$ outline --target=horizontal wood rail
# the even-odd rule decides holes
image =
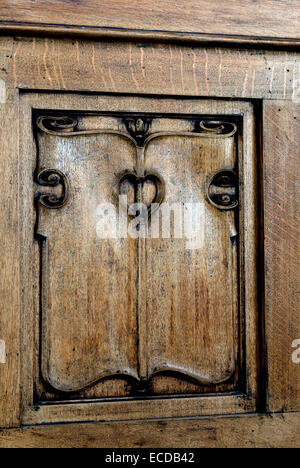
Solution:
[[[299,431],[295,428],[299,427],[300,413],[265,415],[252,415],[179,420],[177,419],[161,421],[135,422],[79,424],[43,426],[0,431],[0,448],[82,448],[86,447],[93,448],[213,448],[276,448],[300,448]]]
[[[300,39],[288,37],[282,38],[263,36],[232,35],[228,34],[214,34],[152,30],[112,28],[92,26],[82,26],[51,24],[42,23],[6,22],[0,20],[0,35],[17,34],[34,36],[73,37],[85,38],[114,39],[118,40],[123,39],[137,41],[166,42],[171,43],[194,44],[221,45],[221,44],[245,47],[276,48],[300,49]]]

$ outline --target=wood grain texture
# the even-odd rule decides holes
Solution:
[[[122,421],[177,418],[191,418],[206,415],[227,415],[249,413],[254,412],[256,404],[255,397],[249,397],[243,393],[233,392],[222,395],[210,395],[174,397],[154,397],[122,399],[101,399],[96,402],[80,401],[80,400],[50,403],[51,404],[37,404],[26,408],[22,413],[22,425],[27,425],[60,424],[66,423]]]
[[[161,373],[173,370],[208,384],[225,382],[233,376],[237,367],[238,319],[238,279],[236,223],[236,214],[229,212],[220,212],[207,202],[205,191],[206,182],[211,174],[224,168],[238,168],[235,139],[231,137],[222,139],[214,138],[212,134],[210,138],[193,138],[172,136],[154,141],[148,148],[145,160],[146,168],[156,168],[165,180],[166,192],[163,208],[154,214],[150,228],[158,227],[160,218],[164,217],[162,229],[167,224],[173,228],[168,239],[158,234],[156,239],[145,239],[145,294],[147,306],[146,314],[147,358],[150,373]],[[193,237],[178,238],[178,224],[175,232],[171,221],[172,213],[167,209],[174,207],[174,217],[183,219],[178,203],[188,204],[198,203],[198,218],[193,207],[194,227]],[[173,128],[184,128],[184,122],[174,122]],[[199,228],[195,236],[195,226]],[[161,125],[166,128],[166,122]]]
[[[293,83],[299,79],[299,54],[295,52],[229,49],[216,47],[206,48],[186,46],[173,46],[169,44],[126,43],[117,41],[113,43],[105,41],[101,42],[93,41],[43,39],[39,38],[16,38],[13,42],[13,53],[11,58],[13,74],[9,76],[13,86],[23,89],[102,92],[184,96],[190,96],[267,99],[291,99],[293,94]]]
[[[61,422],[105,420],[147,418],[160,417],[161,411],[166,417],[189,416],[196,416],[200,414],[238,413],[252,410],[256,407],[258,351],[256,312],[257,305],[255,277],[256,263],[255,243],[257,226],[255,214],[255,179],[256,181],[255,129],[252,104],[247,103],[204,100],[155,99],[138,97],[66,95],[40,94],[22,94],[21,120],[23,123],[21,131],[21,152],[28,155],[27,161],[22,160],[23,181],[22,190],[23,224],[22,229],[24,240],[22,247],[23,254],[22,281],[27,285],[22,296],[25,311],[22,338],[24,348],[22,377],[23,387],[22,404],[23,424],[30,424],[46,422]],[[236,342],[246,339],[246,353],[241,349],[239,353],[239,371],[230,383],[208,388],[215,393],[213,397],[201,386],[177,378],[167,379],[164,374],[158,384],[152,386],[151,393],[162,397],[137,401],[133,399],[107,402],[103,400],[106,396],[130,396],[129,388],[124,388],[115,382],[111,385],[98,385],[80,394],[76,393],[67,398],[60,394],[54,395],[41,385],[40,375],[39,302],[38,293],[40,286],[39,253],[34,238],[35,210],[32,202],[34,194],[25,187],[32,186],[32,175],[36,167],[36,149],[33,143],[32,108],[39,109],[39,113],[48,112],[50,101],[52,110],[61,114],[73,111],[77,116],[88,112],[80,121],[80,128],[98,128],[107,126],[125,130],[122,117],[115,117],[122,113],[158,115],[157,120],[153,118],[152,129],[158,131],[164,124],[164,129],[193,128],[194,122],[199,120],[199,115],[227,116],[234,115],[237,120],[243,116],[243,126],[240,130],[238,155],[233,156],[234,145],[229,137],[225,146],[215,138],[195,138],[195,144],[179,138],[174,141],[169,138],[162,139],[158,145],[149,146],[146,156],[147,169],[153,168],[169,181],[171,194],[171,178],[165,163],[162,171],[160,159],[169,158],[166,148],[170,148],[172,153],[185,155],[184,160],[188,163],[191,154],[191,165],[185,163],[184,170],[188,175],[194,166],[198,167],[197,163],[200,146],[208,159],[205,165],[208,174],[220,162],[225,158],[227,167],[235,163],[235,157],[239,160],[238,168],[241,185],[247,184],[247,191],[241,190],[240,231],[240,245],[244,245],[245,250],[240,252],[241,263],[240,272],[247,269],[247,280],[244,286],[247,300],[240,302],[239,307],[246,321],[247,334],[241,329],[241,338],[237,338],[237,317],[234,311],[234,340],[229,336],[231,332],[231,319],[227,320],[229,311],[227,291],[231,286],[225,265],[212,254],[210,262],[216,266],[215,275],[220,269],[219,286],[223,280],[222,276],[227,277],[224,297],[218,291],[218,298],[224,319],[218,335],[218,346],[211,340],[209,345],[214,357],[203,359],[207,343],[198,339],[189,341],[191,350],[201,347],[201,357],[196,352],[184,354],[188,365],[197,360],[197,368],[201,365],[205,372],[211,368],[226,366],[225,355],[228,364],[229,349],[232,342],[236,348]],[[58,138],[59,144],[50,141],[50,135],[40,136],[40,164],[49,165],[55,162],[62,171],[69,172],[70,180],[75,178],[77,184],[71,183],[72,191],[69,210],[75,206],[74,197],[85,197],[85,184],[75,175],[81,171],[81,166],[86,168],[86,153],[93,157],[94,163],[100,158],[105,140],[102,136],[97,138],[88,136],[80,137],[78,143],[73,136],[69,142],[63,143],[63,138]],[[59,230],[52,229],[58,221],[56,216],[66,216],[68,209],[68,204],[60,215],[55,209],[50,214],[43,208],[41,212],[40,224],[41,234],[47,235],[49,229],[62,245],[67,242],[66,237],[72,236],[72,229],[66,229],[67,236],[58,234],[64,233],[63,222]],[[64,337],[72,336],[74,330],[77,334],[77,347],[89,320],[91,334],[95,332],[89,315],[85,315],[85,301],[81,303],[85,326],[78,331],[73,323],[70,331],[67,326],[69,314],[60,306],[56,319],[52,312],[50,323],[55,324],[59,336],[62,324],[66,323]],[[207,215],[222,237],[228,238],[228,224],[230,220],[224,212],[225,217],[208,209]],[[154,334],[151,339],[151,349],[156,349],[158,343],[162,350],[172,347],[179,349],[177,336],[173,335],[173,344],[168,342],[167,347],[163,345],[164,334],[159,330],[156,339]],[[58,267],[57,274],[45,276],[44,287],[48,282],[59,285],[49,304],[63,304],[60,295],[60,283],[54,279],[60,275]],[[191,183],[199,197],[205,189],[205,177],[199,177],[203,168]],[[54,353],[64,360],[63,341],[57,342],[53,332]],[[77,366],[76,377],[80,376],[80,350],[84,349],[85,338],[81,343],[76,359],[69,370]],[[95,175],[93,184],[99,185],[99,178],[102,172],[109,174],[107,161],[101,171]],[[180,320],[180,307],[187,309],[185,303],[175,302],[178,317],[176,321]],[[89,372],[93,372],[99,361],[95,358],[91,360]],[[189,393],[206,393],[200,398],[186,398]],[[184,394],[185,398],[165,398],[166,394]],[[233,272],[235,278],[233,282],[234,289],[243,281]],[[76,278],[85,278],[85,266],[77,273]],[[68,164],[72,155],[76,154],[77,165]],[[68,305],[78,299],[68,292]],[[230,249],[225,247],[226,256],[229,265],[231,261]],[[84,403],[82,399],[93,399],[101,397],[101,401]],[[178,181],[178,185],[182,185],[180,172],[173,171]],[[54,257],[64,264],[63,252],[62,248],[62,253]],[[114,164],[123,159],[115,153]],[[210,322],[209,329],[214,327],[214,322],[219,320],[215,314],[216,319]],[[163,151],[164,158],[152,159]],[[86,363],[90,358],[87,353],[82,355]],[[165,114],[170,114],[170,110],[173,118],[161,118]],[[76,310],[71,307],[72,317],[76,318]],[[190,332],[183,322],[187,339]],[[214,285],[213,281],[208,287],[213,293]],[[67,249],[70,253],[77,240]],[[64,281],[64,291],[67,291],[68,282]],[[171,359],[173,354],[168,351],[167,359]],[[183,183],[182,194],[186,190],[185,185],[192,185]],[[190,297],[196,286],[192,283]],[[131,161],[133,154],[127,152],[130,156],[127,164]],[[200,322],[205,319],[204,308]],[[68,401],[68,405],[58,403],[61,401]],[[83,255],[85,243],[80,248]],[[247,234],[243,230],[247,222]],[[96,311],[92,316],[98,320]],[[106,186],[105,177],[101,185]],[[195,308],[200,310],[201,302]],[[94,304],[95,311],[100,304]],[[164,314],[165,319],[170,320],[169,316]],[[247,374],[247,384],[243,379]],[[41,400],[48,404],[38,404]],[[192,119],[182,118],[190,115]],[[74,349],[68,344],[70,352]],[[67,367],[63,364],[62,368],[66,371]],[[181,166],[179,157],[177,166]],[[110,179],[114,179],[114,175],[110,174]],[[199,187],[196,182],[199,178],[200,182]],[[198,273],[202,261],[199,261]],[[150,333],[154,323],[150,324]],[[97,112],[93,117],[90,112]],[[104,299],[99,296],[99,303]],[[205,282],[206,272],[202,278]],[[220,239],[217,244],[221,248]],[[155,360],[161,356],[156,354]],[[49,400],[55,400],[50,405]],[[180,359],[180,352],[176,352]]]
[[[299,184],[300,170],[299,159],[300,123],[299,105],[280,101],[264,103],[264,179],[265,189],[264,194],[265,216],[265,284],[267,353],[268,363],[268,407],[270,411],[281,411],[300,410],[300,365],[292,362],[293,341],[300,338],[299,292],[300,290],[299,257],[300,232],[299,227],[300,216],[299,209]]]
[[[250,415],[238,417],[193,419],[187,420],[175,420],[151,422],[84,424],[28,428],[13,430],[0,430],[0,448],[7,448],[143,448],[300,448],[299,430],[300,426],[300,413],[290,413],[290,414],[269,416]]]
[[[119,111],[120,94],[155,95],[155,111],[165,112],[163,96],[173,96],[168,105],[180,112],[178,96],[210,98],[209,102],[201,100],[202,112],[239,113],[243,104],[238,99],[263,99],[263,139],[265,240],[266,330],[268,381],[268,399],[266,409],[271,412],[299,410],[299,365],[292,362],[292,342],[300,336],[297,292],[299,288],[299,192],[296,185],[299,174],[299,108],[291,100],[295,97],[293,87],[299,78],[299,54],[282,50],[273,51],[247,48],[203,47],[165,43],[178,35],[184,42],[189,38],[198,41],[203,17],[212,13],[215,2],[211,2],[198,15],[185,4],[167,11],[173,16],[153,17],[150,10],[144,18],[137,7],[130,27],[140,31],[133,42],[59,39],[32,37],[0,38],[0,76],[5,84],[5,99],[2,103],[3,87],[0,94],[1,106],[0,171],[4,189],[0,193],[0,207],[6,215],[0,225],[1,241],[0,269],[3,273],[0,282],[0,338],[6,342],[6,364],[0,364],[0,426],[19,426],[21,393],[22,424],[38,424],[63,422],[127,419],[129,414],[132,419],[210,415],[252,411],[256,408],[258,348],[255,319],[251,312],[257,310],[255,262],[246,269],[242,281],[245,286],[248,363],[245,374],[250,383],[243,388],[253,399],[240,394],[212,398],[208,395],[200,398],[166,398],[126,403],[112,402],[61,404],[34,406],[35,396],[44,390],[39,384],[39,270],[37,245],[33,245],[35,214],[33,207],[32,177],[36,164],[31,125],[31,107],[72,110],[71,95],[55,95],[56,91],[76,92],[76,101],[73,110],[90,111],[96,110]],[[37,446],[94,446],[131,446],[135,443],[139,446],[197,446],[201,443],[214,446],[299,446],[299,412],[265,418],[254,416],[197,420],[84,425],[40,428],[1,433],[4,446],[23,444]],[[238,8],[239,24],[233,24],[235,6],[224,6],[219,16],[210,16],[218,27],[217,35],[225,33],[254,35],[256,45],[262,32],[284,42],[284,37],[299,37],[299,3],[294,1],[290,10],[287,2],[260,2],[251,2],[252,10]],[[256,176],[253,160],[246,158],[243,168],[245,183],[252,190],[245,205],[248,211],[245,258],[255,259],[256,248],[251,236],[257,222],[257,194],[251,185]],[[44,21],[40,3],[35,6],[35,19],[23,2],[10,2],[5,21]],[[55,92],[44,96],[44,101],[35,95],[26,96],[28,106],[20,112],[20,154],[25,155],[18,164],[19,135],[16,126],[19,116],[19,90],[38,90]],[[169,22],[176,26],[181,22],[180,31],[196,29],[187,33],[159,33],[154,44],[149,42],[152,33],[142,32],[147,18],[153,31]],[[128,97],[127,108],[134,112],[149,112],[148,103]],[[114,93],[106,107],[105,99],[98,102],[85,93]],[[75,34],[75,29],[49,25],[45,31]],[[244,144],[254,139],[254,126],[250,123],[244,130]],[[65,19],[60,10],[50,8],[50,2],[42,2],[49,7],[47,14]],[[174,381],[158,383],[158,392],[168,392]],[[246,42],[250,37],[232,36],[223,40]],[[113,23],[106,22],[104,34],[113,36]],[[107,4],[102,2],[104,15],[96,27],[102,28],[105,12],[110,15]],[[195,99],[188,102],[188,112],[197,113]],[[86,392],[83,398],[96,398],[98,389]],[[23,7],[22,18],[17,19],[17,7],[9,17],[16,4]],[[258,21],[256,6],[267,19],[263,24]],[[114,383],[103,391],[108,396],[117,389]],[[83,34],[93,36],[93,29],[79,28]],[[234,98],[233,102],[225,104],[215,98]],[[115,37],[129,37],[128,32],[119,30]],[[63,9],[69,9],[71,2],[60,2]],[[84,17],[97,17],[91,9]],[[165,13],[166,3],[155,10]],[[212,24],[208,16],[205,34]],[[134,15],[124,19],[124,28]],[[180,392],[187,390],[181,383],[178,387]],[[21,27],[10,22],[11,30]],[[281,21],[291,12],[289,21]],[[0,27],[6,35],[5,22]],[[20,379],[20,354],[22,363],[22,371]],[[142,39],[144,33],[149,41]],[[70,17],[76,15],[72,9]]]
[[[44,378],[55,390],[68,391],[77,391],[102,378],[123,373],[132,378],[137,378],[137,320],[136,307],[137,257],[136,240],[129,238],[117,238],[118,232],[110,233],[115,238],[101,238],[110,232],[97,232],[97,225],[105,216],[104,211],[115,205],[116,196],[113,190],[117,174],[134,168],[134,154],[131,142],[114,135],[68,137],[54,136],[38,132],[39,164],[37,173],[43,168],[59,169],[68,176],[70,187],[70,197],[65,208],[53,210],[41,205],[37,233],[45,239],[42,246],[43,269],[42,290],[43,335],[42,342],[42,369]],[[112,218],[108,218],[103,226],[112,225]]]
[[[102,378],[116,375],[148,380],[157,374],[174,373],[210,386],[230,380],[237,371],[239,332],[237,242],[239,236],[236,215],[232,212],[220,211],[210,204],[206,197],[206,182],[212,174],[225,168],[237,169],[237,136],[216,135],[208,130],[194,135],[194,120],[182,119],[152,118],[148,137],[160,136],[144,147],[144,165],[130,140],[122,117],[83,117],[77,120],[79,132],[94,128],[95,134],[49,134],[38,131],[39,172],[44,168],[55,168],[68,176],[70,196],[64,208],[52,210],[41,204],[37,232],[47,241],[42,243],[42,319],[43,323],[42,360],[43,377],[55,390],[74,391],[84,388]],[[154,174],[152,179],[143,178],[154,191],[147,194],[147,184],[143,183],[140,201],[148,205],[155,201],[155,177],[158,173],[166,193],[163,202],[147,224],[149,239],[136,241],[133,237],[119,238],[118,226],[113,227],[114,220],[118,223],[120,189],[117,178],[125,171],[132,175]],[[194,205],[191,233],[187,232],[187,215],[183,207],[187,208],[197,202],[198,216]],[[177,226],[175,233],[171,217],[171,211],[176,204]],[[162,234],[159,228],[160,216],[164,216]],[[112,232],[104,232],[103,228],[109,225]],[[125,223],[131,223],[124,211]],[[120,135],[108,132],[123,131]],[[175,135],[161,135],[163,131]],[[109,209],[110,217],[104,215]]]
[[[1,221],[0,226],[0,315],[0,339],[4,341],[5,351],[5,362],[0,364],[0,426],[18,426],[20,414],[19,402],[20,398],[20,314],[19,267],[20,263],[19,222],[19,190],[18,169],[19,165],[18,130],[17,126],[19,106],[18,102],[19,98],[18,92],[9,86],[9,80],[0,79],[0,170],[2,185],[0,196]],[[0,68],[9,68],[9,57],[12,52],[9,42],[2,50],[0,58]]]
[[[299,26],[300,7],[297,0],[280,1],[270,0],[241,0],[229,3],[224,0],[213,0],[209,2],[202,0],[186,0],[184,3],[178,0],[167,0],[163,2],[156,0],[150,3],[145,0],[124,1],[120,0],[77,0],[76,4],[63,0],[48,0],[41,2],[33,2],[29,0],[3,0],[0,7],[0,21],[11,23],[25,23],[38,24],[63,25],[83,27],[93,27],[97,35],[97,28],[106,28],[154,31],[182,32],[222,36],[222,35],[282,38],[293,38],[300,39]]]

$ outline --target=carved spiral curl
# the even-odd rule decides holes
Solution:
[[[66,175],[62,172],[56,169],[45,169],[40,172],[37,176],[37,183],[42,186],[46,186],[55,187],[61,184],[63,188],[63,192],[61,197],[59,197],[54,194],[47,194],[39,193],[38,196],[39,203],[47,208],[54,209],[62,208],[67,202],[69,198],[69,184]]]
[[[238,177],[235,171],[231,169],[223,169],[212,174],[208,181],[207,188],[206,192],[208,200],[212,205],[220,210],[231,210],[235,209],[238,205]]]
[[[78,123],[77,119],[67,116],[59,117],[61,116],[55,117],[42,116],[37,119],[37,126],[42,130],[46,132],[65,133],[69,133],[73,132]]]
[[[199,132],[200,131],[207,132],[218,135],[223,135],[227,137],[233,136],[237,131],[237,126],[235,123],[231,122],[227,122],[208,120],[202,120],[196,125],[196,129],[198,125]]]

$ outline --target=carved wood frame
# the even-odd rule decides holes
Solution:
[[[22,228],[23,240],[21,249],[23,253],[22,270],[22,282],[26,285],[22,297],[24,311],[22,322],[24,352],[22,356],[23,370],[21,377],[23,388],[21,408],[22,423],[26,425],[37,424],[43,421],[51,423],[81,421],[146,419],[163,417],[194,417],[206,414],[229,414],[255,411],[259,403],[259,352],[257,278],[257,231],[258,227],[257,208],[257,161],[255,140],[257,136],[257,125],[254,118],[254,106],[248,102],[227,103],[207,100],[185,101],[163,98],[158,102],[149,98],[132,98],[108,96],[80,96],[34,94],[22,93],[20,102],[21,106],[20,133],[21,153],[28,155],[21,163],[21,172],[23,176],[21,201],[22,219],[26,220]],[[238,151],[240,179],[247,189],[240,202],[243,206],[241,224],[240,256],[242,259],[240,269],[242,290],[240,307],[243,312],[247,334],[241,336],[241,340],[246,339],[246,355],[241,359],[245,360],[245,386],[243,391],[234,393],[209,396],[173,397],[125,398],[114,401],[99,400],[92,402],[79,401],[67,404],[59,403],[33,403],[33,369],[27,365],[35,361],[32,351],[34,347],[34,328],[38,326],[37,310],[32,323],[32,312],[38,308],[39,301],[36,296],[39,278],[35,278],[31,263],[38,246],[31,242],[34,236],[35,212],[32,205],[32,192],[28,191],[28,184],[32,183],[32,174],[35,169],[36,159],[36,151],[33,139],[32,118],[32,109],[48,109],[51,102],[51,110],[63,112],[67,110],[109,112],[110,108],[128,109],[128,112],[152,112],[160,114],[166,113],[169,105],[173,106],[175,115],[189,109],[189,115],[199,114],[199,108],[204,115],[235,115],[243,118],[243,129]],[[247,231],[243,220],[247,219]]]
[[[21,389],[26,388],[29,380],[23,357],[26,352],[26,344],[20,340],[21,319],[23,312],[20,299],[24,291],[32,286],[27,277],[21,285],[20,278],[21,261],[20,238],[26,243],[23,228],[28,221],[22,217],[19,201],[23,204],[20,189],[28,176],[22,172],[27,159],[23,152],[24,142],[19,136],[19,99],[21,91],[41,91],[105,93],[145,93],[160,95],[242,99],[258,101],[263,111],[258,113],[262,118],[259,172],[261,202],[259,211],[261,223],[260,250],[264,260],[260,263],[259,281],[261,292],[260,329],[263,348],[261,357],[269,370],[261,376],[261,404],[257,409],[263,413],[274,412],[299,411],[300,388],[297,382],[296,367],[291,365],[291,351],[289,339],[295,338],[299,328],[294,320],[295,311],[293,303],[285,298],[295,294],[295,282],[288,281],[293,271],[297,274],[295,248],[291,248],[289,258],[282,257],[280,271],[273,249],[280,249],[286,244],[286,239],[274,236],[273,214],[277,209],[277,198],[271,189],[275,183],[283,187],[295,168],[293,157],[296,146],[296,129],[294,120],[299,116],[299,107],[292,102],[293,92],[292,80],[288,79],[287,69],[293,70],[296,78],[300,60],[299,53],[293,48],[288,52],[283,44],[279,51],[238,49],[230,38],[230,46],[223,44],[218,50],[212,46],[205,47],[196,37],[194,50],[185,42],[177,48],[178,56],[173,62],[172,75],[163,80],[157,71],[156,55],[153,50],[154,60],[151,64],[156,74],[154,82],[149,81],[148,74],[143,87],[138,88],[132,74],[136,67],[133,57],[123,81],[117,81],[114,90],[110,82],[101,82],[101,56],[108,50],[117,51],[118,59],[128,61],[125,51],[129,44],[124,44],[124,52],[117,40],[102,48],[102,43],[90,40],[83,41],[60,39],[38,38],[30,28],[30,37],[16,38],[5,36],[0,38],[1,64],[0,76],[5,86],[1,99],[1,131],[0,138],[1,154],[5,154],[0,163],[2,182],[6,189],[0,192],[0,204],[2,212],[8,215],[2,219],[0,266],[5,275],[0,282],[1,299],[0,306],[1,338],[6,342],[6,364],[0,364],[0,427],[17,427],[24,423],[21,419]],[[284,421],[285,441],[291,440],[286,431],[287,426],[296,432],[296,414],[277,417],[269,424],[270,418],[256,419],[255,427],[279,429],[281,439],[281,428]],[[284,228],[287,218],[290,222],[291,235],[297,231],[293,217],[295,202],[298,196],[294,188],[286,194],[282,218],[277,222],[280,228]],[[53,45],[63,54],[70,51],[69,60],[64,63],[60,71],[61,79],[55,82],[49,80],[49,73],[54,70],[47,53]],[[76,49],[78,45],[88,57],[95,57],[85,64],[85,81],[81,80],[76,68]],[[172,47],[171,38],[166,38],[167,44],[156,51],[159,61],[165,60]],[[28,423],[42,422],[44,414],[37,411],[34,418],[27,418]],[[185,88],[180,82],[181,62],[186,67]],[[281,146],[282,153],[277,153],[272,145],[275,135]],[[117,78],[116,64],[112,62],[108,70],[113,78]],[[232,430],[240,425],[240,418],[229,418]],[[247,445],[249,434],[245,431],[240,434],[241,444]],[[205,79],[206,62],[208,66],[209,87]],[[56,407],[57,417],[53,417],[53,421],[63,419]],[[217,430],[219,423],[210,419],[210,424]],[[262,434],[258,439],[263,446],[267,441]],[[281,323],[287,324],[287,332],[281,331]],[[32,339],[32,329],[28,326],[28,339]],[[31,73],[39,67],[39,75]],[[198,427],[207,424],[207,420],[203,420]],[[282,160],[285,164],[278,172]],[[199,78],[196,86],[194,77]],[[41,35],[38,26],[36,34]],[[88,420],[94,420],[91,413]],[[142,40],[133,37],[132,41]]]

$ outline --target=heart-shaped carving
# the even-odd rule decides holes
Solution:
[[[148,218],[157,210],[162,203],[165,197],[165,183],[161,175],[154,171],[149,170],[142,176],[138,176],[135,172],[129,171],[125,171],[118,175],[117,190],[117,195],[127,195],[128,201],[126,207],[122,204],[122,196],[120,202],[127,212],[131,204],[140,202],[147,206]],[[141,193],[141,200],[138,199],[138,193]],[[155,207],[151,206],[155,204]]]

